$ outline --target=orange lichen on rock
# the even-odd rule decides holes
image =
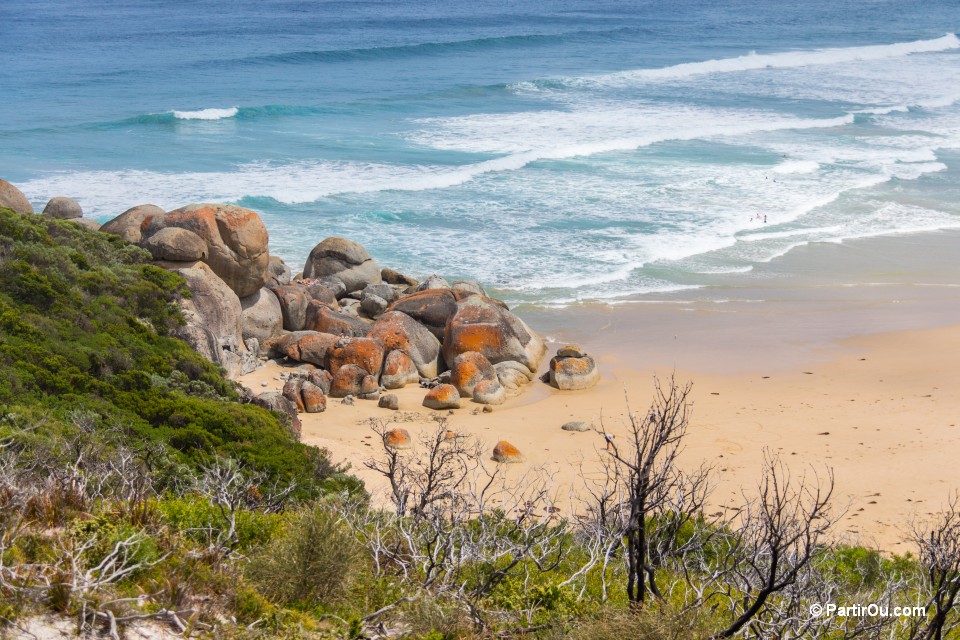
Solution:
[[[449,409],[456,409],[460,407],[460,396],[458,391],[453,385],[447,384],[442,384],[431,389],[426,395],[423,401],[423,405],[429,408],[438,410]]]
[[[401,450],[412,448],[412,439],[410,434],[407,430],[400,428],[395,428],[384,433],[383,438],[385,446],[392,449]]]
[[[495,462],[502,463],[519,463],[525,461],[525,457],[514,445],[504,440],[500,440],[494,448],[492,457]]]
[[[326,369],[333,372],[338,370],[345,365],[352,364],[362,368],[375,377],[379,377],[383,364],[385,353],[384,346],[380,341],[367,338],[345,338],[338,341],[327,350],[326,361]]]

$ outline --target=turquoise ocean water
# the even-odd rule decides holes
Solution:
[[[237,203],[261,212],[271,234],[271,250],[298,266],[319,239],[338,234],[362,242],[382,263],[422,276],[430,272],[477,279],[514,302],[624,301],[634,296],[700,285],[710,273],[745,273],[803,243],[960,227],[960,5],[955,0],[653,1],[316,1],[3,0],[0,4],[0,176],[20,186],[39,210],[51,195],[75,196],[90,216],[104,221],[137,204],[151,202],[169,209],[199,200]]]

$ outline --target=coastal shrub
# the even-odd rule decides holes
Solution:
[[[221,511],[205,499],[197,496],[185,496],[177,498],[168,498],[158,501],[157,507],[161,514],[163,522],[174,531],[199,544],[205,544],[208,540],[210,528],[219,529],[225,525],[224,517]],[[283,526],[283,515],[243,509],[237,512],[236,524],[237,550],[243,552],[258,546],[267,544]]]
[[[271,601],[284,606],[312,607],[336,603],[347,594],[359,568],[360,550],[352,532],[332,509],[320,505],[293,515],[278,537],[252,556],[247,575]]]

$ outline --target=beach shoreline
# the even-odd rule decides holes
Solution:
[[[615,434],[625,432],[626,397],[634,411],[647,407],[654,377],[692,383],[693,413],[682,463],[695,467],[705,461],[715,466],[711,507],[735,509],[759,482],[764,451],[778,453],[796,475],[833,469],[836,477],[835,508],[846,513],[834,534],[839,541],[865,545],[896,554],[911,550],[906,540],[910,521],[933,514],[955,489],[948,472],[960,452],[960,374],[954,364],[960,360],[960,268],[944,260],[960,233],[941,233],[877,238],[836,245],[809,245],[768,264],[733,285],[684,293],[683,301],[665,296],[632,304],[517,312],[547,339],[550,354],[567,342],[577,342],[597,358],[602,374],[600,385],[587,391],[561,392],[535,380],[521,395],[485,414],[469,401],[451,415],[419,406],[425,390],[412,385],[398,391],[400,412],[378,408],[376,402],[359,400],[351,407],[331,398],[324,414],[301,414],[303,442],[327,448],[336,462],[348,462],[379,502],[385,500],[383,480],[363,465],[379,448],[370,420],[393,422],[417,435],[433,430],[442,416],[453,430],[478,438],[488,448],[505,438],[527,456],[527,465],[545,467],[553,476],[561,494],[575,492],[581,468],[587,473],[598,466],[604,443],[597,433],[571,433],[559,430],[565,421],[584,420]],[[256,391],[280,389],[282,366],[271,364],[239,379]]]

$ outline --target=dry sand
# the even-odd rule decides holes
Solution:
[[[625,434],[625,391],[634,410],[643,410],[650,401],[653,375],[693,382],[693,413],[683,463],[696,467],[705,460],[715,466],[712,508],[736,507],[758,482],[765,448],[779,453],[795,473],[832,466],[836,477],[835,505],[848,510],[837,531],[838,538],[896,553],[912,550],[906,538],[910,521],[934,513],[960,484],[960,325],[949,324],[960,318],[960,273],[922,288],[916,271],[877,285],[871,275],[845,265],[852,278],[875,286],[855,286],[841,278],[825,284],[813,272],[830,271],[830,257],[849,259],[852,250],[867,264],[895,249],[900,256],[914,246],[927,257],[955,246],[960,234],[941,234],[918,239],[914,237],[808,248],[770,268],[789,273],[759,299],[757,286],[746,283],[729,303],[707,296],[684,300],[660,299],[657,303],[524,314],[530,323],[552,337],[551,352],[568,340],[584,345],[601,363],[602,383],[588,391],[561,392],[535,381],[524,394],[484,414],[471,401],[448,417],[453,430],[477,437],[491,449],[498,440],[507,439],[527,456],[526,466],[544,465],[564,487],[577,487],[580,469],[596,469],[605,443],[597,433],[562,432],[561,424],[576,419],[598,424],[602,413],[606,432]],[[384,482],[362,465],[381,445],[367,423],[371,417],[398,421],[415,435],[436,428],[435,413],[420,406],[425,390],[411,386],[399,391],[400,413],[378,408],[375,401],[358,401],[350,407],[331,397],[325,414],[301,414],[304,442],[327,448],[336,461],[346,461],[374,494],[382,495]],[[270,365],[240,379],[255,391],[280,389],[280,366]]]

